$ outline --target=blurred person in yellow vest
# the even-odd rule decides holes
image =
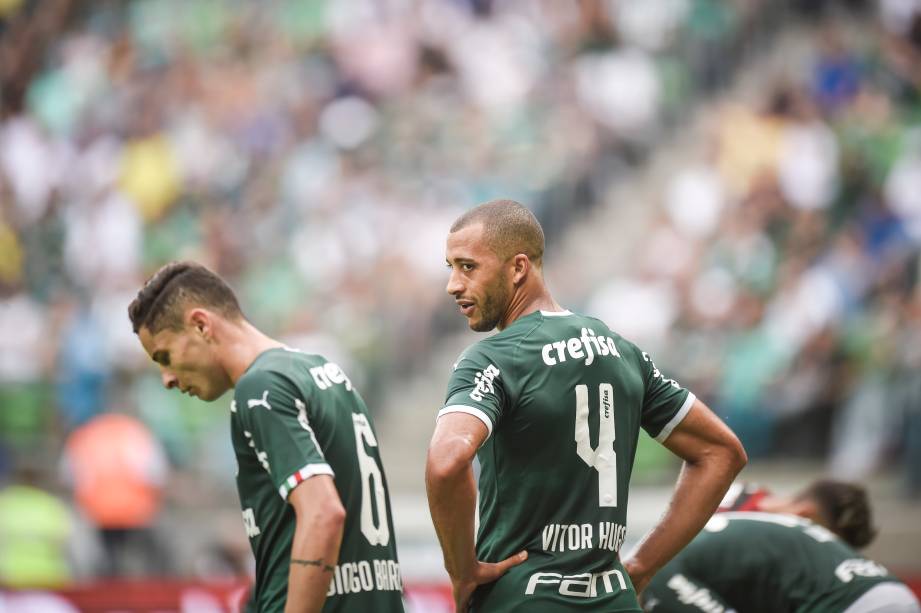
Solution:
[[[160,575],[166,572],[165,551],[153,534],[153,527],[160,510],[167,465],[162,447],[144,424],[133,417],[124,414],[106,413],[96,417],[71,433],[65,444],[63,463],[65,476],[72,486],[76,505],[86,518],[98,527],[106,559],[99,570],[105,576],[136,574],[135,567],[143,567],[142,573]]]
[[[178,195],[181,185],[178,164],[175,154],[168,140],[161,134],[152,134],[146,137],[130,141],[125,146],[121,162],[119,184],[120,190],[133,201],[142,217],[147,221],[158,219],[169,207]]]
[[[41,488],[39,474],[33,467],[23,464],[16,469],[11,483],[0,489],[0,585],[15,588],[61,588],[72,581],[72,572],[69,556],[73,527],[71,511],[66,504],[54,495]]]

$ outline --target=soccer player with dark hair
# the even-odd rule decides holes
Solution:
[[[876,535],[876,530],[872,524],[872,512],[866,490],[858,484],[820,478],[790,496],[779,496],[762,486],[749,483],[736,483],[731,486],[717,511],[760,511],[796,515],[810,520],[825,527],[854,548],[861,548],[869,544]]]
[[[451,579],[457,609],[489,612],[640,611],[637,596],[654,573],[695,536],[710,517],[747,458],[737,438],[699,399],[657,369],[650,357],[599,320],[565,310],[554,301],[542,278],[544,234],[533,213],[514,201],[494,201],[476,207],[455,221],[447,238],[448,291],[474,331],[500,331],[468,348],[457,360],[430,445],[426,469],[429,505]],[[640,427],[685,461],[672,500],[661,520],[625,561],[619,558],[626,529],[626,508],[633,463]],[[474,536],[477,489],[471,464],[479,458],[479,534]]]
[[[231,435],[237,462],[237,485],[243,512],[243,522],[256,559],[256,576],[248,607],[250,611],[403,612],[401,578],[397,560],[389,498],[375,432],[365,404],[342,369],[320,356],[298,352],[263,334],[244,317],[234,293],[220,277],[197,263],[175,262],[164,266],[145,284],[129,307],[129,318],[145,350],[160,367],[164,385],[212,402],[234,387],[231,408]]]
[[[645,610],[652,613],[727,613],[734,611],[749,613],[920,613],[918,601],[908,588],[879,564],[860,555],[856,549],[870,543],[876,533],[871,523],[871,510],[865,491],[858,485],[821,479],[788,499],[765,494],[756,505],[748,505],[743,491],[732,492],[721,508],[759,508],[747,511],[725,510],[714,515],[700,534],[654,577],[642,597]]]

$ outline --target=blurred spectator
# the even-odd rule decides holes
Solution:
[[[921,192],[918,188],[921,183],[921,127],[918,127],[904,135],[903,153],[893,166],[884,186],[884,193],[892,211],[901,218],[907,230],[915,241],[921,241]]]
[[[834,112],[851,101],[857,94],[860,88],[861,72],[859,64],[855,56],[851,54],[840,39],[838,33],[832,29],[828,29],[824,34],[821,54],[816,64],[814,74],[814,95],[817,103],[827,112]]]
[[[36,588],[52,589],[66,587],[73,580],[69,553],[74,529],[70,509],[55,496],[41,489],[39,475],[35,470],[21,465],[13,476],[13,482],[0,489],[0,585],[19,589]]]
[[[98,528],[105,552],[99,574],[108,577],[137,573],[139,568],[148,575],[163,576],[169,569],[164,546],[155,536],[154,527],[160,509],[167,468],[165,457],[157,441],[141,422],[127,415],[108,413],[96,417],[74,431],[67,439],[62,460],[66,480],[72,485],[76,504],[81,513]]]
[[[804,210],[819,209],[827,207],[837,193],[839,160],[837,140],[832,132],[820,119],[808,116],[809,112],[805,111],[804,116],[789,124],[784,131],[779,150],[778,179],[782,193],[792,206]]]
[[[55,374],[57,389],[57,404],[68,430],[82,425],[107,406],[106,385],[110,369],[104,344],[105,334],[98,322],[86,305],[67,304],[60,307],[70,311],[70,318],[61,334],[61,341],[56,363]]]
[[[711,166],[702,165],[683,169],[671,178],[665,196],[665,207],[672,222],[682,234],[688,234],[696,238],[705,238],[713,234],[720,220],[724,216],[726,204],[725,187],[719,174]]]
[[[661,87],[652,59],[640,50],[628,48],[601,54],[586,55],[575,64],[577,93],[586,109],[597,121],[625,139],[643,141],[651,138],[651,131],[656,125],[659,114]]]
[[[921,498],[921,379],[916,374],[921,371],[921,288],[916,288],[913,297],[904,304],[905,315],[908,325],[907,329],[902,332],[905,342],[899,347],[897,355],[897,380],[899,384],[896,393],[905,413],[902,445],[906,446],[902,464],[907,494],[915,499]]]

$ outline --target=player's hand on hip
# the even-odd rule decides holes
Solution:
[[[639,562],[629,557],[621,561],[634,586],[636,594],[639,595],[645,588],[651,580],[652,576],[643,570]]]
[[[452,580],[454,599],[457,613],[464,613],[468,610],[471,595],[478,586],[496,581],[512,567],[524,562],[529,557],[525,550],[496,563],[477,562],[469,576],[462,579]]]

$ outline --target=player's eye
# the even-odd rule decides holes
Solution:
[[[474,265],[469,263],[464,263],[462,264],[461,265],[461,269],[465,272],[469,272],[473,270],[474,269]]]

